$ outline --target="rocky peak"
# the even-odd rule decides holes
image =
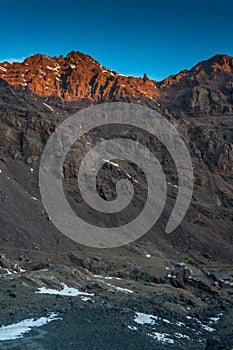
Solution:
[[[112,101],[127,101],[145,103],[160,106],[176,116],[185,115],[197,116],[206,115],[220,115],[233,112],[233,57],[225,55],[216,55],[209,59],[198,63],[190,70],[183,70],[177,74],[170,76],[159,83],[148,78],[146,72],[142,78],[131,76],[124,76],[105,67],[89,56],[80,52],[72,51],[67,56],[51,57],[40,54],[34,55],[24,60],[24,62],[11,64],[7,62],[0,63],[0,77],[14,87],[30,91],[42,97],[49,97],[54,96],[66,101],[85,101],[89,103]]]
[[[26,59],[21,63],[12,63],[4,62],[0,64],[0,78],[4,79],[11,85],[15,87],[22,87],[31,91],[41,96],[47,97],[53,95],[57,96],[65,100],[75,100],[84,99],[96,101],[113,100],[125,100],[134,98],[137,99],[144,98],[155,99],[158,94],[155,82],[148,79],[142,78],[124,76],[100,65],[100,64],[89,56],[79,52],[72,51],[67,56],[51,57],[45,55],[39,54],[34,55]]]
[[[220,54],[218,54],[205,61],[201,62],[193,68],[196,70],[204,70],[207,74],[208,72],[212,72],[214,73],[218,71],[223,72],[232,73],[233,71],[233,57],[226,55]]]
[[[165,88],[168,86],[177,85],[179,82],[179,85],[185,86],[189,85],[191,81],[199,81],[201,82],[207,78],[205,77],[214,78],[217,72],[227,73],[232,74],[233,72],[233,57],[221,54],[217,54],[209,59],[202,61],[197,64],[190,70],[183,70],[177,74],[172,75],[165,79],[160,83],[160,88]]]
[[[176,115],[181,115],[183,114],[192,116],[213,115],[220,115],[232,113],[233,109],[233,57],[225,55],[216,55],[209,59],[201,62],[200,62],[190,70],[184,70],[177,74],[171,76],[159,83],[158,87],[160,95],[160,99],[164,101],[164,105],[168,110]]]

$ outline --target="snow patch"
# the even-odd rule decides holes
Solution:
[[[116,167],[119,167],[119,164],[109,161],[111,160],[103,159],[103,161]]]
[[[40,327],[53,321],[57,320],[61,320],[61,319],[56,313],[52,313],[49,317],[42,317],[38,319],[34,320],[35,319],[28,319],[6,326],[4,326],[4,325],[0,327],[0,341],[12,340],[15,339],[22,338],[24,334],[29,333],[32,329],[34,327]]]
[[[142,325],[146,324],[150,324],[152,325],[156,324],[156,322],[158,319],[158,317],[153,315],[141,313],[136,313],[136,318],[135,316],[134,322],[135,322]]]
[[[45,103],[43,103],[43,105],[50,109],[51,111],[55,111],[54,110],[52,107]]]
[[[169,338],[170,335],[166,333],[163,333],[155,332],[151,334],[149,332],[147,335],[160,342],[171,344],[174,344],[174,340],[171,338]]]
[[[55,71],[59,69],[61,67],[59,66],[55,67],[47,66],[47,69]]]
[[[186,339],[190,340],[190,337],[186,335],[179,333],[175,333],[175,337],[179,338],[180,339]]]
[[[186,316],[187,319],[190,320],[192,319],[198,323],[202,329],[208,332],[213,332],[217,330],[207,325],[202,323],[201,321],[196,318],[194,318],[190,316]],[[210,322],[211,324],[211,321]]]
[[[135,293],[133,291],[126,288],[117,287],[113,286],[117,291],[121,292],[130,293]]]
[[[215,329],[207,325],[201,324],[202,329],[203,329],[208,332],[212,332],[217,331]]]
[[[91,298],[84,296],[80,296],[80,299],[85,302],[88,301],[94,302]]]
[[[94,296],[94,294],[87,293],[85,292],[81,292],[77,289],[75,288],[69,287],[65,284],[62,283],[62,285],[63,289],[61,290],[51,289],[43,287],[39,288],[38,291],[35,292],[38,294],[48,294],[53,295],[70,296]]]
[[[112,276],[108,276],[98,275],[94,275],[95,278],[103,279],[110,280],[114,279],[118,280],[122,280],[123,279],[118,277]]]

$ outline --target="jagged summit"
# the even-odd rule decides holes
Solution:
[[[103,66],[90,56],[77,51],[72,51],[65,56],[51,57],[41,54],[36,54],[25,59],[22,63],[16,62],[11,64],[7,62],[0,63],[0,77],[14,87],[30,91],[42,97],[49,97],[54,96],[66,101],[85,101],[93,103],[112,101],[134,101],[142,103],[147,102],[163,108],[176,115],[184,114],[193,116],[204,115],[218,115],[232,112],[232,89],[233,57],[221,54],[216,55],[207,60],[201,61],[189,70],[183,70],[176,75],[172,75],[160,82],[149,79],[145,73],[142,78],[122,75]]]
[[[232,109],[233,101],[232,97],[233,89],[232,81],[233,69],[233,57],[225,55],[218,54],[205,61],[201,61],[189,70],[184,70],[177,74],[168,77],[158,84],[158,87],[160,98],[164,102],[164,106],[178,115],[185,113],[184,114],[192,116],[213,115],[221,115],[229,113],[232,113]]]
[[[23,63],[18,62],[11,64],[7,62],[0,63],[0,77],[5,80],[10,84],[16,87],[20,86],[30,90],[38,95],[48,97],[54,95],[66,100],[73,100],[84,99],[97,101],[110,99],[117,100],[125,100],[128,98],[134,98],[147,97],[153,99],[157,97],[156,83],[148,79],[124,76],[101,65],[90,56],[79,52],[71,51],[67,56],[51,57],[41,54],[37,54],[25,59]]]

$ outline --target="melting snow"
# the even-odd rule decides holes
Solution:
[[[185,317],[189,320],[191,319],[195,320],[199,325],[200,323],[201,328],[208,332],[212,332],[216,331],[215,329],[207,325],[203,324],[202,323],[201,321],[196,318],[192,318],[191,316],[187,316]],[[211,320],[210,318],[210,322],[211,324]]]
[[[106,284],[110,287],[113,287],[116,291],[128,293],[133,293],[135,292],[129,289],[115,286],[109,283]],[[118,280],[122,280],[122,279],[117,277],[111,276],[94,275],[95,278],[109,280],[114,279]]]
[[[172,322],[166,319],[162,319],[163,322],[168,324],[172,324],[170,323]]]
[[[4,276],[9,275],[17,274],[18,273],[23,273],[27,271],[21,268],[20,267],[19,265],[15,265],[15,267],[10,269],[5,268],[1,268],[0,266],[0,271],[5,271],[6,273],[5,272]]]
[[[169,182],[168,181],[168,185],[174,187],[174,188],[178,188],[178,186]]]
[[[98,275],[94,275],[95,278],[100,278],[108,280],[114,279],[119,280],[123,280],[121,278],[113,276],[106,276]]]
[[[21,268],[18,266],[19,270],[19,272],[24,273],[22,272],[26,272],[26,270]]]
[[[201,324],[201,327],[205,330],[209,332],[212,332],[217,331],[215,329],[207,325]]]
[[[88,301],[94,302],[93,301],[91,298],[83,296],[81,296],[80,299],[85,302]]]
[[[13,273],[8,269],[3,269],[1,270],[5,270],[8,275],[12,275]],[[15,271],[14,273],[16,273]]]
[[[128,76],[123,74],[117,73],[116,72],[117,76],[119,76],[128,77]]]
[[[159,326],[161,321],[168,324],[173,324],[179,327],[183,327],[188,330],[189,329],[190,329],[185,323],[181,322],[176,322],[174,323],[168,320],[154,315],[137,312],[133,321],[140,325],[148,325],[155,326],[153,325]],[[187,335],[179,332],[175,332],[173,335],[165,333],[154,332],[154,326],[151,333],[146,333],[147,335],[160,342],[172,344],[175,343],[176,340],[180,339],[187,340],[191,340],[190,336]],[[204,324],[199,320],[196,318],[190,316],[186,316],[186,319],[196,321],[203,330],[209,332],[213,332],[216,330],[208,325]],[[222,314],[218,314],[217,317],[213,317],[209,318],[209,324],[216,323],[219,319]],[[195,333],[199,334],[203,333],[196,329],[192,329]],[[128,326],[128,328],[134,330],[132,326]]]
[[[118,167],[120,166],[116,163],[109,161],[111,160],[103,159],[103,161],[116,167]]]
[[[172,344],[174,344],[174,340],[170,338],[168,338],[170,335],[166,333],[163,333],[155,332],[151,334],[148,333],[148,336],[151,336],[152,338],[158,340],[156,341]]]
[[[59,66],[55,67],[48,66],[46,67],[50,70],[58,70],[59,68]]]
[[[133,291],[126,288],[118,287],[110,284],[110,283],[106,284],[110,287],[112,287],[117,291],[127,293],[135,293]]]
[[[221,201],[216,195],[216,203],[218,207],[222,205]]]
[[[135,293],[133,291],[126,288],[117,287],[113,286],[117,291],[129,293]]]
[[[78,295],[87,296],[94,296],[94,294],[87,293],[85,292],[81,292],[77,289],[70,287],[64,284],[62,284],[63,288],[62,290],[51,289],[43,287],[39,288],[38,291],[35,292],[38,294],[48,294],[66,296],[80,296]]]
[[[217,323],[219,321],[220,317],[221,315],[222,317],[222,313],[220,313],[219,312],[218,317],[211,317],[210,319],[210,323]]]
[[[175,333],[175,335],[177,338],[184,339],[190,339],[190,337],[186,335],[179,333]]]
[[[154,321],[159,319],[157,318],[159,317],[148,314],[140,313],[136,313],[136,318],[135,316],[134,322],[135,322],[142,325],[146,324],[150,324],[153,325],[157,323]]]
[[[45,103],[43,103],[44,105],[52,111],[54,111],[54,109],[52,107]]]
[[[40,327],[46,324],[59,319],[61,320],[62,319],[56,315],[58,314],[53,313],[48,317],[42,317],[36,320],[32,319],[28,319],[6,326],[4,326],[0,327],[0,341],[11,340],[15,339],[22,338],[23,334],[29,333],[33,327]]]

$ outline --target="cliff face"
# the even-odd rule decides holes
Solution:
[[[112,71],[102,66],[96,61],[89,56],[78,52],[71,52],[65,57],[49,57],[44,55],[38,54],[28,58],[22,63],[15,63],[11,64],[4,62],[0,64],[0,77],[5,80],[11,85],[15,87],[21,86],[41,96],[47,97],[53,95],[57,96],[65,100],[69,100],[86,99],[92,101],[103,101],[111,99],[118,100],[123,100],[135,98],[146,97],[153,99],[158,95],[156,83],[146,78],[127,77]]]
[[[181,71],[179,74],[171,76],[161,82],[158,87],[160,94],[160,98],[164,101],[164,105],[173,113],[177,116],[183,115],[194,116],[220,115],[233,113],[233,57],[222,55],[216,55],[210,59],[199,63],[189,71]]]

